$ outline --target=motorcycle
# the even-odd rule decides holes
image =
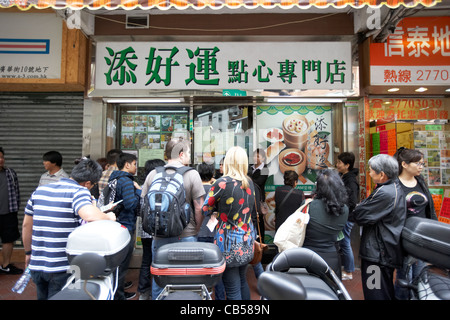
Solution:
[[[176,242],[161,246],[156,252],[152,263],[151,272],[156,282],[163,290],[155,300],[212,300],[210,292],[208,288],[213,288],[221,279],[223,273],[226,267],[226,262],[224,257],[218,246],[212,243],[200,242]]]
[[[311,250],[306,248],[293,248],[284,251],[275,256],[272,262],[266,267],[266,271],[261,274],[258,280],[257,287],[263,299],[272,300],[352,300],[348,292],[340,280],[334,272],[328,265],[318,254]]]
[[[415,278],[397,280],[398,285],[409,290],[409,299],[414,300],[450,300],[450,225],[434,220],[416,217],[409,217],[406,222],[401,237],[402,245],[407,255],[407,262],[406,275],[408,275],[416,259],[422,260],[427,264]]]
[[[127,254],[129,241],[131,241],[131,237],[127,229],[117,222],[111,221],[104,220],[87,223],[77,228],[69,235],[66,247],[66,250],[72,274],[68,279],[66,284],[60,292],[53,296],[50,300],[113,300],[118,283],[118,272],[119,266]]]

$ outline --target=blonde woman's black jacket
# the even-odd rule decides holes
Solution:
[[[398,179],[394,179],[377,185],[373,192],[354,209],[353,214],[354,221],[363,228],[360,246],[360,255],[361,259],[381,265],[396,268],[400,268],[403,263],[403,255],[401,247],[401,235],[406,219],[406,200],[402,188]]]

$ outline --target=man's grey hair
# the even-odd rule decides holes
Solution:
[[[384,172],[388,178],[389,179],[393,179],[397,178],[398,174],[398,163],[396,159],[386,154],[379,154],[369,159],[369,166],[378,174],[382,172]]]

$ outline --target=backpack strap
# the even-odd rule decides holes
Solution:
[[[159,167],[155,169],[161,168],[161,171],[157,171],[157,172],[161,172],[166,170],[169,169],[173,170],[182,175],[188,171],[193,170],[193,168],[188,166],[177,167],[173,166],[165,166],[163,167]]]

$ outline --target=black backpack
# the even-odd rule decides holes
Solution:
[[[191,206],[186,200],[186,196],[183,177],[184,173],[194,168],[184,166],[179,168],[171,167],[157,167],[155,176],[151,184],[148,192],[145,196],[142,206],[141,215],[143,219],[143,227],[144,231],[153,236],[160,237],[172,237],[179,236],[190,221],[191,211]],[[166,170],[176,170],[171,175]]]
[[[115,179],[112,180],[111,179],[102,191],[97,202],[97,207],[100,208],[114,202],[115,201],[117,185],[118,178]],[[111,211],[113,212],[118,216],[120,212],[123,208],[123,204],[119,204]]]

